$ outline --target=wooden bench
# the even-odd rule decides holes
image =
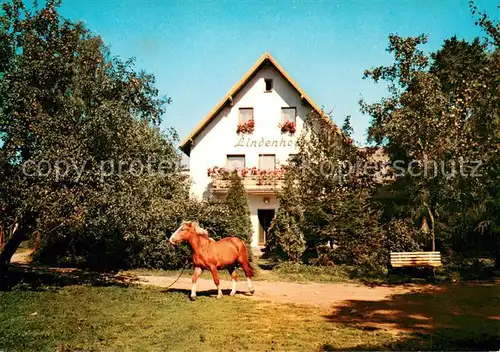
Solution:
[[[442,265],[441,260],[441,256],[440,252],[390,252],[390,260],[391,266],[395,268],[410,267],[438,267]]]

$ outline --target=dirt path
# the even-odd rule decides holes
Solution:
[[[248,289],[245,281],[238,281],[237,286],[237,295],[245,298],[261,300],[267,300],[272,302],[306,304],[313,305],[321,308],[326,309],[341,305],[346,301],[381,301],[389,299],[394,295],[422,291],[437,290],[437,287],[429,285],[381,286],[370,287],[363,285],[344,283],[330,283],[326,284],[316,283],[303,283],[254,281],[255,293],[253,296],[247,295]],[[157,276],[150,276],[138,275],[138,283],[162,287],[166,287],[175,281],[176,277]],[[215,297],[216,295],[215,286],[212,280],[204,279],[199,278],[197,284],[197,291],[201,294],[207,293]],[[176,290],[184,290],[189,291],[191,288],[191,279],[182,277],[169,289]],[[227,280],[221,280],[221,286],[226,296],[231,287],[231,282]]]
[[[303,283],[264,281],[253,281],[256,293],[252,296],[247,294],[248,290],[246,280],[237,282],[237,295],[245,298],[283,303],[292,303],[313,305],[323,309],[329,309],[342,306],[345,301],[363,301],[374,302],[387,300],[395,295],[418,292],[439,290],[437,286],[427,285],[414,285],[382,286],[369,287],[365,285],[349,283]],[[175,276],[133,275],[132,281],[140,284],[166,287],[176,280]],[[208,294],[216,297],[215,285],[212,280],[200,278],[197,283],[198,295]],[[31,250],[20,250],[12,257],[12,262],[24,264],[29,263]],[[184,290],[188,292],[191,288],[191,278],[182,277],[169,289],[176,290]],[[229,280],[221,280],[221,287],[227,296],[232,284]]]
[[[237,283],[238,297],[280,303],[306,304],[317,308],[316,319],[372,330],[382,330],[393,333],[412,332],[431,333],[437,329],[459,329],[492,326],[500,321],[500,308],[498,301],[499,283],[476,283],[441,285],[437,286],[433,285],[412,284],[393,286],[384,285],[372,287],[353,283],[301,283],[270,281],[254,281],[255,292],[253,296],[249,295],[245,279]],[[29,260],[29,253],[22,251],[11,260],[25,272],[30,270],[48,273],[59,273],[65,284],[81,284],[82,282],[127,283],[168,287],[175,281],[176,276],[147,275],[130,272],[115,274],[91,272],[73,268],[55,268],[26,264]],[[216,294],[215,285],[211,279],[201,278],[198,281],[198,295],[208,295],[215,299]],[[181,291],[188,295],[191,288],[191,278],[182,276],[169,290]],[[224,295],[223,300],[230,300],[229,293],[232,283],[228,280],[220,280]]]

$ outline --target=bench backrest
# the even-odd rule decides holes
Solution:
[[[420,266],[430,266],[434,267],[441,266],[441,256],[440,252],[390,252],[390,262],[393,267],[404,267],[411,266],[415,267]]]

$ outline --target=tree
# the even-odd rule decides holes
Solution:
[[[496,238],[496,250],[499,254],[498,227],[498,179],[500,128],[499,113],[499,26],[490,21],[487,15],[481,13],[478,23],[490,37],[484,42],[478,39],[470,43],[452,38],[445,42],[442,49],[427,57],[418,47],[426,42],[426,36],[403,38],[396,35],[389,36],[389,52],[394,53],[394,64],[367,70],[364,75],[376,81],[384,80],[388,82],[388,96],[373,105],[361,101],[362,110],[373,118],[369,132],[370,139],[388,150],[392,163],[403,162],[398,166],[406,172],[393,185],[399,188],[403,188],[413,209],[407,215],[416,214],[429,222],[433,251],[435,247],[435,233],[452,237],[453,241],[474,229],[485,229]],[[481,176],[475,176],[472,163],[481,162]],[[479,11],[471,4],[473,13]]]
[[[28,9],[20,0],[13,0],[3,4],[0,16],[0,137],[3,143],[0,148],[0,217],[3,227],[13,229],[0,254],[0,286],[5,286],[6,268],[12,255],[23,240],[30,238],[37,242],[39,259],[99,267],[115,267],[139,262],[137,253],[143,253],[145,243],[153,237],[166,244],[165,234],[174,230],[185,212],[188,196],[186,179],[176,168],[181,158],[176,147],[177,136],[174,131],[160,132],[158,128],[166,104],[169,100],[159,95],[152,75],[134,71],[133,60],[122,61],[112,56],[100,38],[94,35],[80,23],[72,23],[58,15],[59,0],[50,0],[41,8]]]
[[[378,206],[371,201],[371,194],[376,184],[375,173],[369,173],[378,167],[374,164],[364,169],[371,156],[371,150],[360,149],[354,145],[350,137],[338,129],[328,117],[315,113],[308,115],[305,132],[299,137],[299,153],[286,170],[286,178],[284,187],[279,193],[280,207],[273,226],[270,247],[274,254],[284,259],[298,260],[298,254],[303,252],[303,243],[307,242],[307,247],[315,249],[329,247],[322,249],[320,255],[329,258],[325,262],[366,266],[379,270],[388,261],[380,247],[384,245],[384,232],[379,223],[380,213]],[[348,118],[344,125],[346,132],[350,131]]]
[[[253,230],[252,229],[252,224],[250,218],[251,213],[249,207],[247,194],[241,179],[237,172],[232,172],[230,180],[230,185],[225,202],[230,210],[230,216],[231,230],[233,235],[243,240],[248,246],[251,243]]]
[[[417,48],[428,40],[425,36],[402,38],[395,35],[390,35],[388,51],[394,53],[395,61],[393,65],[374,68],[365,72],[365,77],[371,77],[376,83],[381,79],[388,81],[389,97],[383,99],[378,103],[369,105],[361,102],[362,110],[373,118],[369,131],[369,138],[379,144],[385,144],[393,163],[400,159],[408,171],[403,176],[408,187],[412,188],[415,195],[417,204],[425,209],[430,223],[430,231],[432,239],[432,250],[435,250],[435,218],[442,178],[436,177],[436,170],[429,170],[429,167],[435,167],[434,162],[444,162],[448,160],[448,153],[459,136],[459,131],[456,127],[457,117],[447,108],[447,99],[441,90],[438,78],[426,71],[429,59]]]
[[[453,212],[453,224],[456,230],[452,235],[455,243],[459,240],[466,240],[466,247],[470,247],[472,243],[478,245],[478,237],[482,239],[479,249],[494,254],[496,259],[495,264],[496,268],[500,269],[500,193],[499,189],[500,169],[500,23],[494,21],[485,13],[479,10],[471,0],[470,7],[472,12],[476,17],[476,25],[480,26],[486,34],[479,44],[484,48],[482,54],[477,47],[476,40],[468,45],[473,50],[469,50],[471,59],[456,70],[473,73],[462,78],[462,85],[450,94],[460,96],[460,110],[470,126],[467,130],[467,144],[463,143],[458,151],[459,155],[470,160],[477,160],[481,162],[480,174],[470,178],[458,178],[453,186],[462,188],[462,192],[453,195],[452,191],[448,191],[448,197],[457,205],[450,207]],[[461,56],[444,46],[442,52],[447,58],[451,57],[455,62],[460,61]],[[443,68],[442,60],[435,60]]]
[[[303,209],[302,209],[297,185],[294,181],[293,175],[293,171],[285,172],[285,178],[283,187],[277,194],[279,205],[276,215],[271,224],[268,235],[267,244],[267,250],[273,256],[279,259],[296,262],[300,261],[305,250],[305,239],[301,227],[303,219]]]
[[[463,92],[470,81],[476,79],[479,72],[483,70],[488,64],[487,44],[476,38],[470,43],[464,40],[459,40],[455,35],[453,37],[444,41],[441,49],[434,53],[430,54],[431,61],[430,62],[429,72],[437,76],[440,82],[442,91],[449,95],[450,99],[457,99],[456,94]]]

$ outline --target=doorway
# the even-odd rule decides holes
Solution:
[[[273,209],[258,209],[257,212],[258,217],[260,226],[259,227],[259,236],[258,241],[260,246],[265,246],[266,242],[266,235],[268,231],[272,221],[274,218],[275,214],[275,210]]]

